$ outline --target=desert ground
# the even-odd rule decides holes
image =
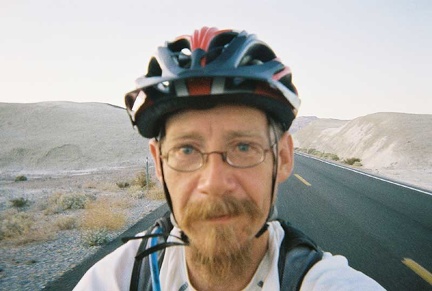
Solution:
[[[27,181],[16,182],[11,178],[2,177],[0,181],[0,217],[2,221],[2,238],[0,242],[0,285],[2,290],[40,290],[49,282],[57,278],[78,264],[85,258],[93,254],[107,242],[120,234],[163,203],[163,195],[159,186],[152,181],[153,185],[148,189],[139,185],[143,169],[131,167],[93,172],[67,174],[55,176],[46,175],[40,176],[30,176]],[[18,198],[24,198],[27,204],[21,207],[13,207],[11,201]]]

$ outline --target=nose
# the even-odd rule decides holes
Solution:
[[[212,152],[207,155],[205,163],[199,171],[199,176],[200,174],[198,185],[197,187],[200,192],[209,195],[219,195],[224,194],[231,191],[235,188],[235,179],[233,173],[234,168],[230,166],[225,162],[225,158],[221,152]]]

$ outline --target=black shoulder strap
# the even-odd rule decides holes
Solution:
[[[152,291],[152,281],[150,277],[151,275],[148,268],[149,264],[149,256],[142,256],[141,254],[145,252],[147,248],[149,237],[142,238],[142,239],[136,255],[131,277],[130,290],[133,291]],[[170,219],[170,212],[167,212],[164,216],[158,219],[153,226],[146,230],[146,234],[151,234],[154,229],[158,227],[162,228],[164,233],[168,233],[172,230],[173,226]],[[158,259],[159,269],[160,269],[164,257],[165,251],[163,247],[158,254]],[[163,242],[163,238],[160,238],[160,242]]]
[[[299,230],[280,220],[281,225],[285,232],[285,236],[281,245],[278,264],[280,284],[280,290],[299,290],[305,275],[313,265],[322,259],[323,253],[313,241],[302,232]]]

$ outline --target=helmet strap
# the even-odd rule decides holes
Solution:
[[[273,215],[274,206],[273,204],[274,194],[276,186],[276,180],[278,169],[278,139],[276,130],[274,125],[271,121],[270,124],[275,140],[274,147],[275,145],[275,149],[276,150],[272,151],[274,159],[274,162],[272,174],[272,181],[270,197],[270,207],[266,220],[264,224],[255,236],[257,238],[259,238],[268,228],[268,223]]]
[[[160,167],[161,171],[162,183],[165,197],[170,210],[172,214],[173,219],[175,220],[174,212],[173,207],[172,201],[170,195],[167,185],[165,181],[165,177],[163,168],[163,164],[162,159],[159,159]],[[161,145],[159,141],[159,152],[161,155]]]

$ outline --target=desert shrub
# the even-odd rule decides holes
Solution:
[[[145,188],[147,185],[147,179],[149,183],[149,185],[147,186],[152,187],[154,184],[151,179],[151,177],[148,177],[148,180],[146,173],[142,171],[137,174],[132,184],[135,185],[142,187],[140,188]]]
[[[43,241],[47,241],[51,239],[55,236],[55,230],[52,224],[40,218],[41,213],[33,212],[22,212],[15,209],[8,209],[8,210],[1,212],[0,221],[0,240],[4,240],[5,243],[12,243],[14,246]]]
[[[48,200],[48,204],[44,214],[54,214],[63,212],[67,210],[71,210],[84,209],[87,202],[93,198],[88,195],[81,193],[71,193],[67,194],[59,193],[54,193]]]
[[[336,154],[330,153],[324,153],[323,156],[323,158],[335,161],[339,161],[340,159]]]
[[[117,182],[116,185],[121,189],[127,188],[130,187],[130,183],[128,182]]]
[[[15,238],[24,234],[29,231],[32,225],[33,225],[33,221],[29,215],[23,212],[17,212],[3,217],[0,222],[0,240],[4,239],[8,239]]]
[[[165,195],[163,190],[158,188],[159,189],[153,189],[148,192],[146,196],[148,199],[157,200],[165,200]]]
[[[98,246],[103,245],[109,242],[110,240],[108,231],[105,229],[94,229],[83,232],[82,239],[85,245],[90,246]]]
[[[121,228],[125,225],[126,221],[126,216],[123,212],[114,209],[108,200],[96,200],[96,201],[89,203],[86,207],[85,213],[83,215],[81,221],[81,227],[85,229],[98,229],[117,230]]]
[[[312,154],[317,151],[316,149],[312,148],[308,149],[306,151],[307,154]]]
[[[74,194],[61,195],[59,202],[62,207],[66,210],[70,209],[74,210],[75,209],[84,209],[86,203],[89,199],[89,197],[84,194],[78,193]]]
[[[114,209],[127,209],[133,206],[133,201],[127,196],[122,196],[120,197],[111,198],[106,202]]]
[[[22,175],[19,176],[18,175],[15,179],[15,182],[27,181],[28,180],[26,176]]]
[[[354,157],[352,158],[348,158],[343,160],[343,163],[350,165],[355,165],[353,164],[357,162],[360,163],[361,161],[362,160],[358,158],[354,158]]]
[[[77,219],[73,216],[62,216],[56,219],[55,224],[59,230],[68,230],[75,229],[77,226]]]
[[[308,149],[302,148],[297,148],[296,151],[301,152],[302,152],[319,157],[326,159],[328,159],[334,161],[339,161],[340,159],[337,155],[332,153],[322,152],[313,148]]]
[[[319,157],[321,157],[325,154],[322,152],[317,150],[312,148],[313,149],[308,149],[307,152],[308,154],[313,155]]]
[[[359,167],[363,166],[361,162],[357,161],[352,164],[354,165],[352,166]]]
[[[95,182],[91,181],[89,182],[87,182],[82,185],[82,188],[91,189],[95,189],[97,188],[97,184]]]
[[[21,197],[22,198],[11,199],[10,202],[12,206],[13,207],[17,208],[21,208],[25,207],[29,205],[29,200]]]
[[[146,190],[144,189],[140,186],[136,185],[132,185],[128,190],[128,192],[131,197],[135,199],[142,199],[146,197]]]

